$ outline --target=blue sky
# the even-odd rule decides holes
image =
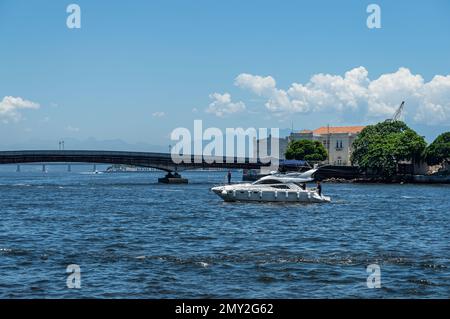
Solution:
[[[404,98],[407,102],[405,120],[430,140],[450,126],[450,1],[445,1],[130,1],[44,1],[0,0],[0,140],[1,147],[50,143],[56,147],[59,138],[83,140],[90,138],[156,145],[168,145],[170,132],[178,126],[192,128],[194,119],[203,119],[204,126],[227,127],[273,127],[303,129],[327,125],[356,125],[373,123],[387,117]],[[81,7],[81,29],[68,29],[66,25],[66,8],[72,2]],[[368,29],[366,6],[376,2],[381,8],[382,29]]]

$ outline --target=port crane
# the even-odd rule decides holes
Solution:
[[[398,108],[391,119],[385,120],[388,122],[398,121],[399,120],[404,108],[405,102],[406,101],[402,101],[401,105]]]

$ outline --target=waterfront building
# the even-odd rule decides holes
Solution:
[[[290,138],[292,140],[298,140],[303,139],[315,141],[320,141],[324,146],[327,149],[328,155],[327,163],[332,165],[343,166],[350,166],[351,164],[350,159],[352,151],[352,145],[358,134],[363,130],[365,126],[340,126],[334,127],[328,126],[324,126],[313,130],[303,130],[299,132],[291,133]]]
[[[327,150],[328,154],[328,159],[322,163],[340,166],[350,166],[351,164],[350,159],[352,151],[352,145],[357,136],[366,126],[324,126],[313,130],[303,130],[296,132],[292,132],[288,137],[282,138],[278,138],[279,151],[280,159],[285,159],[284,153],[285,154],[289,142],[295,140],[308,140],[321,142]],[[265,144],[269,147],[274,144],[273,137],[269,136],[269,138],[265,139],[256,140],[254,147],[255,156],[259,156],[259,149],[261,145]]]

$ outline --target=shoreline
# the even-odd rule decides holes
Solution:
[[[388,180],[380,178],[352,178],[354,179],[336,178],[332,177],[330,178],[322,179],[321,182],[324,183],[334,183],[351,184],[349,183],[355,184],[359,183],[360,184],[410,184],[441,185],[445,185],[450,184],[450,178],[446,177],[448,178],[444,181],[440,180],[431,181],[433,180],[416,180],[412,177],[397,179]]]

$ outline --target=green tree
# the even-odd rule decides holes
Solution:
[[[323,145],[318,141],[302,140],[297,140],[295,141],[291,141],[288,145],[287,149],[284,156],[288,159],[304,160],[309,161],[322,161],[326,159],[328,155],[326,150]]]
[[[424,153],[424,157],[426,161],[429,165],[434,165],[441,164],[445,161],[450,162],[450,132],[445,132],[437,137],[426,149]]]
[[[411,129],[402,121],[387,121],[368,126],[358,135],[353,144],[353,150],[351,158],[352,163],[358,166],[364,170],[369,170],[385,178],[392,178],[397,172],[398,162],[402,160],[410,160],[415,161],[420,160],[426,145],[424,138]]]

